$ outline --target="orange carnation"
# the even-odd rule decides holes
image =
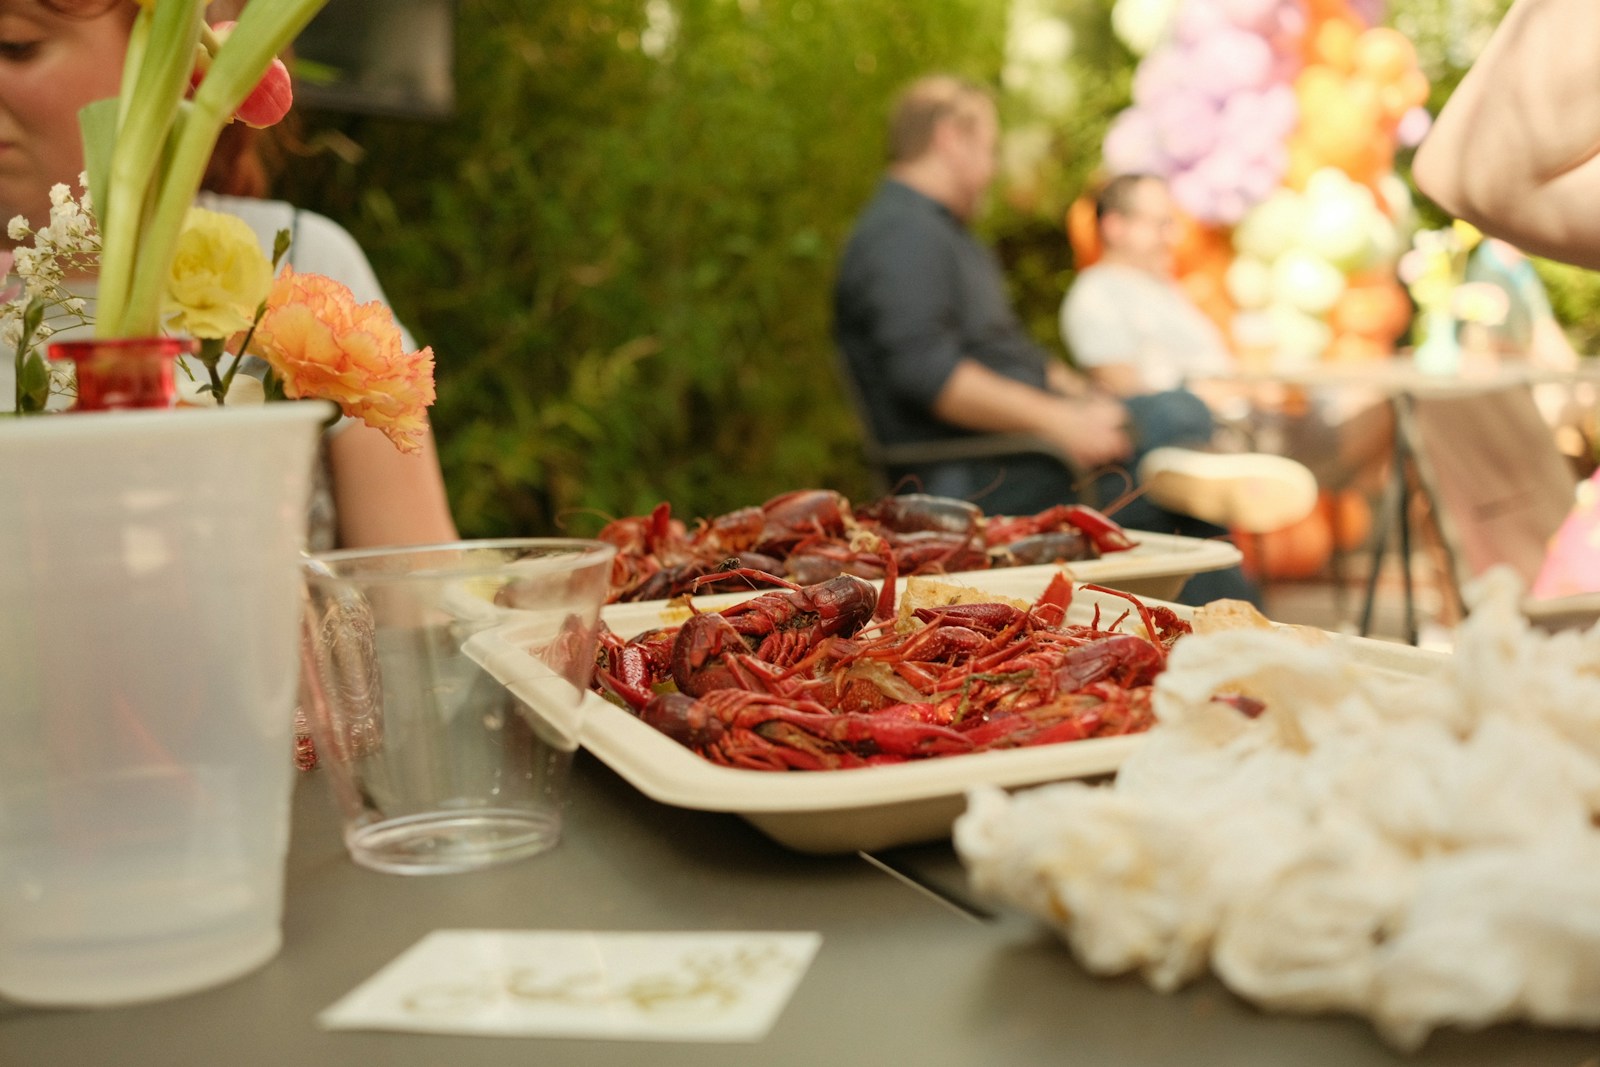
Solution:
[[[297,273],[287,265],[274,283],[251,346],[281,381],[285,395],[292,398],[323,398],[337,402],[344,412],[384,432],[402,452],[417,452],[427,428],[425,408],[435,400],[432,348],[406,354],[399,329],[390,311],[380,302],[357,304],[349,288],[322,275]]]

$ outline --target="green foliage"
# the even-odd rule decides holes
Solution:
[[[829,486],[856,498],[867,492],[856,430],[835,377],[830,292],[838,251],[882,170],[882,123],[895,89],[922,72],[945,69],[998,86],[1004,69],[1007,3],[973,0],[476,0],[458,5],[457,116],[445,124],[314,114],[307,142],[345,147],[303,159],[280,185],[281,195],[341,220],[366,247],[400,316],[437,354],[440,397],[433,413],[457,520],[467,535],[593,533],[606,516],[643,513],[663,499],[683,518],[711,515],[799,486]],[[1135,59],[1111,32],[1108,0],[1034,0],[1071,27],[1070,102],[1048,109],[1008,82],[1000,104],[1008,132],[1030,131],[1040,146],[1025,173],[1007,173],[980,229],[1001,250],[1025,324],[1040,342],[1058,351],[1056,313],[1073,271],[1062,216],[1092,177],[1108,123],[1129,103]],[[1441,105],[1508,0],[1396,0],[1393,21],[1415,39]],[[1600,290],[1590,275],[1547,269],[1557,310],[1567,322],[1594,321]]]
[[[482,0],[459,8],[458,117],[441,125],[319,116],[307,139],[343,135],[365,150],[358,164],[320,155],[297,166],[279,191],[344,222],[367,249],[397,310],[418,337],[436,348],[440,396],[433,413],[458,523],[467,534],[592,533],[605,516],[641,513],[666,498],[681,517],[712,515],[799,486],[826,485],[858,497],[866,491],[856,431],[834,375],[830,290],[838,249],[881,172],[884,115],[895,88],[928,69],[946,69],[992,82],[999,67],[1004,9],[985,0],[673,0],[677,32],[655,58],[640,49],[653,31],[638,0]]]

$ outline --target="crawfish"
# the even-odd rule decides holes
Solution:
[[[983,534],[990,553],[998,557],[1005,566],[1023,562],[1049,562],[1058,559],[1081,559],[1133,548],[1136,544],[1121,526],[1097,510],[1083,505],[1058,505],[1031,516],[991,518],[984,524]],[[1054,554],[1081,550],[1090,546],[1093,551],[1077,556]]]
[[[770,575],[759,576],[786,589],[765,592],[717,612],[694,615],[679,628],[672,654],[672,674],[680,691],[695,697],[714,689],[745,685],[736,657],[749,656],[780,667],[796,664],[828,637],[853,635],[872,619],[886,596],[892,597],[892,583],[887,583],[883,594],[861,579],[846,574],[816,585],[801,587]]]
[[[888,708],[868,714],[835,714],[816,702],[733,689],[718,689],[695,699],[678,692],[658,695],[642,710],[642,720],[715,763],[760,770],[827,769],[864,766],[971,750],[973,743],[956,731],[922,720],[920,707]]]

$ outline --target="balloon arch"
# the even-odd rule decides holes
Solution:
[[[1187,220],[1178,259],[1179,278],[1193,300],[1224,330],[1245,364],[1281,366],[1324,360],[1373,360],[1389,354],[1409,323],[1412,307],[1394,269],[1416,226],[1410,193],[1394,168],[1397,148],[1415,146],[1428,130],[1428,84],[1410,40],[1381,24],[1383,0],[1115,0],[1112,29],[1141,58],[1134,75],[1133,104],[1114,118],[1102,144],[1105,174],[1150,173],[1165,177]],[[1084,267],[1097,256],[1092,205],[1080,200],[1068,218],[1077,264]]]

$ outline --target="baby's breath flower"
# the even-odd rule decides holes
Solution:
[[[27,239],[30,231],[28,222],[25,216],[19,214],[13,217],[8,224],[7,234],[10,240],[19,242]]]

